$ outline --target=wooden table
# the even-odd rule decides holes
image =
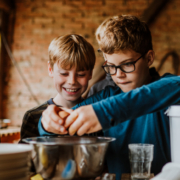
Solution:
[[[20,127],[9,126],[9,127],[4,129],[0,129],[0,142],[3,143],[17,143],[19,141],[20,137]]]
[[[131,174],[127,173],[128,174],[122,174],[121,179],[122,180],[131,180]],[[150,179],[154,177],[154,174],[151,174]]]

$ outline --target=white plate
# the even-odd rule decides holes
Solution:
[[[1,143],[0,146],[0,155],[4,155],[17,154],[21,153],[28,152],[32,151],[32,147],[31,145],[23,144],[19,144],[5,143]]]
[[[27,152],[23,153],[18,153],[7,155],[0,155],[0,163],[3,163],[9,161],[9,162],[22,160],[23,159],[29,159],[30,156],[31,158],[31,152]]]
[[[12,159],[14,161],[18,160],[17,161],[21,159],[26,159],[30,157],[31,155],[31,154],[33,147],[31,145],[21,144],[16,144],[4,143],[0,143],[0,163],[4,163],[6,161],[11,161],[12,163]]]
[[[15,178],[13,179],[18,178],[22,178],[27,176],[30,172],[29,168],[25,167],[17,169],[9,170],[0,171],[0,179],[4,180],[6,177],[6,179],[10,178],[8,179],[13,178],[11,179]]]
[[[21,168],[22,167],[26,167],[30,166],[30,158],[25,158],[23,159],[18,159],[18,161],[11,160],[9,161],[4,161],[2,162],[1,160],[0,165],[0,172],[4,170],[8,170]]]
[[[25,177],[15,178],[5,178],[2,180],[29,180],[29,176],[23,176]]]

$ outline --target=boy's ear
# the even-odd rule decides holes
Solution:
[[[53,78],[53,69],[52,69],[50,64],[48,60],[48,70],[49,76]]]
[[[155,56],[155,54],[153,50],[149,50],[147,54],[148,66],[151,66],[153,64]]]

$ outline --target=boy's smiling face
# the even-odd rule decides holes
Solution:
[[[135,64],[135,69],[133,72],[127,73],[124,72],[118,68],[116,74],[112,75],[111,76],[114,82],[120,87],[123,92],[127,92],[138,87],[140,87],[145,84],[149,83],[151,79],[149,72],[149,66],[153,63],[154,57],[154,52],[151,50],[149,50],[141,59],[141,54],[136,52],[132,50],[126,50],[111,54],[105,54],[104,52],[104,57],[107,62],[107,65],[113,65],[117,66],[122,64],[125,63],[136,61],[139,57],[140,58]]]
[[[88,83],[92,76],[92,72],[90,70],[82,71],[77,72],[75,67],[73,67],[69,70],[64,69],[58,66],[56,62],[53,67],[53,70],[49,64],[48,65],[49,76],[53,78],[54,83],[55,87],[58,92],[58,94],[55,99],[57,100],[58,98],[59,105],[61,105],[67,107],[73,106],[78,103],[81,98],[81,96],[86,90],[88,86]]]

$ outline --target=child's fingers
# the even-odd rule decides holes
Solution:
[[[69,113],[70,114],[74,111],[72,109],[64,108],[66,107],[61,107],[61,109]]]
[[[74,111],[75,112],[77,112],[78,116],[72,120],[69,118],[71,118],[70,116],[68,117],[71,121],[72,125],[71,123],[69,129],[69,134],[72,135],[73,135],[77,132],[78,135],[82,135],[86,133],[90,133],[98,131],[102,129],[102,127],[98,120],[98,119],[91,105],[87,105],[89,106],[85,106],[81,107]]]
[[[78,115],[77,111],[73,111],[67,118],[65,121],[64,127],[67,128],[77,119]]]
[[[47,117],[49,117],[51,121],[53,121],[57,123],[63,124],[63,119],[59,117],[61,116],[58,115],[58,113],[53,113],[53,112]]]
[[[67,113],[63,113],[62,109],[54,105],[49,105],[47,109],[43,112],[41,121],[42,125],[46,131],[58,134],[67,134],[67,130],[62,126],[64,123],[64,119],[62,118],[63,116],[64,118],[66,114],[67,116]],[[62,117],[61,117],[59,116],[59,111],[62,111],[60,114],[62,116]]]
[[[54,105],[49,105],[45,111],[43,111],[42,116],[46,118],[46,117],[50,117],[53,121],[58,122],[60,118],[59,117],[58,112],[62,109]]]
[[[67,130],[63,127],[65,126],[62,126],[55,122],[50,119],[52,118],[47,117],[46,118],[43,122],[42,124],[44,128],[46,131],[58,134],[67,134]]]
[[[59,113],[58,113],[60,117],[60,118],[64,119],[69,116],[69,113],[65,111],[59,111]]]
[[[88,134],[89,133],[91,128],[89,124],[87,123],[86,123],[82,125],[77,131],[78,136],[83,136],[81,135]]]
[[[80,117],[76,117],[78,118],[76,119],[75,120],[70,126],[69,129],[69,133],[70,135],[74,135],[79,129],[82,125],[83,126],[84,123]]]
[[[96,125],[89,128],[90,129],[86,131],[86,134],[88,134],[92,133],[97,132],[102,129],[102,126],[100,124],[96,124]]]

